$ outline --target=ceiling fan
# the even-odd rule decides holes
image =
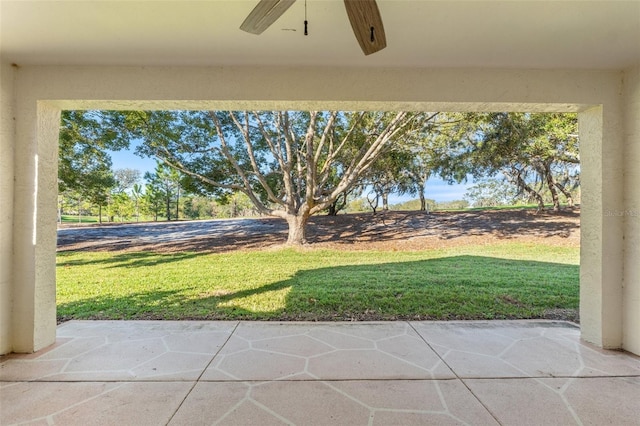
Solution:
[[[387,43],[381,16],[375,0],[344,0],[345,8],[355,36],[364,54],[369,55],[385,48]],[[296,0],[260,0],[259,2],[246,18],[240,27],[241,30],[254,34],[260,34],[270,26],[293,4]]]

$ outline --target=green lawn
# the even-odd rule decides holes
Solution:
[[[60,219],[62,223],[67,224],[96,224],[100,221],[98,216],[82,216],[78,217],[77,215],[62,215]],[[144,221],[150,221],[154,220],[152,216],[140,216],[136,221],[136,217],[125,219],[127,220],[122,221],[119,217],[115,218],[113,222],[109,222],[109,217],[103,214],[102,219],[102,224],[109,224],[134,223]],[[166,218],[159,218],[160,221],[166,221]]]
[[[265,319],[344,320],[359,319],[484,319],[540,317],[547,309],[577,309],[579,292],[579,249],[507,243],[487,246],[471,246],[445,250],[413,252],[298,250],[286,249],[220,254],[182,253],[177,254],[137,253],[99,253],[65,252],[57,256],[57,299],[59,320],[80,319]]]
[[[62,215],[60,218],[62,223],[97,223],[98,221],[98,217],[96,216],[82,216],[78,217],[77,215]],[[105,219],[107,218],[103,218],[103,220]]]

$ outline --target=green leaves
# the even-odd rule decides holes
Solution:
[[[129,138],[121,132],[118,122],[113,120],[111,116],[95,111],[63,111],[61,117],[61,125],[59,141],[59,161],[58,180],[60,193],[74,193],[81,198],[87,199],[95,204],[102,205],[106,203],[111,188],[115,185],[116,181],[111,170],[111,159],[107,151],[128,148],[129,144]]]
[[[469,125],[465,137],[451,143],[452,150],[441,166],[441,171],[455,181],[464,173],[469,173],[478,179],[503,174],[507,181],[527,197],[536,201],[542,210],[546,201],[553,202],[555,210],[559,208],[558,190],[571,202],[571,191],[579,180],[579,143],[577,135],[577,116],[573,114],[547,113],[502,113],[468,114],[466,118]]]
[[[146,206],[149,211],[157,218],[159,211],[164,210],[165,217],[169,220],[173,217],[177,220],[179,212],[179,201],[182,175],[176,170],[161,162],[158,162],[154,173],[148,172],[144,174],[147,181],[145,196]],[[175,210],[175,215],[172,214]]]

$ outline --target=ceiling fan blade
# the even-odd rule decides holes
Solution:
[[[356,38],[365,56],[386,48],[386,39],[381,16],[375,0],[344,0],[345,7],[353,30]]]
[[[254,34],[260,34],[270,26],[296,1],[294,0],[260,0],[259,2],[243,22],[240,27],[241,30]]]

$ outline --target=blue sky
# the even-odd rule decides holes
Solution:
[[[427,184],[426,197],[437,202],[443,202],[463,199],[466,188],[472,185],[472,183],[451,185],[444,181],[438,178],[431,178]],[[145,172],[154,170],[156,165],[156,160],[149,158],[143,158],[136,155],[131,151],[119,151],[110,153],[112,160],[112,166],[113,170],[126,168],[139,170],[143,177]],[[389,200],[391,204],[403,202],[418,197],[392,195]]]
[[[156,160],[151,158],[137,156],[132,151],[128,151],[109,151],[112,161],[112,169],[126,169],[124,168],[139,170],[142,177],[146,171],[153,171],[156,166]]]

